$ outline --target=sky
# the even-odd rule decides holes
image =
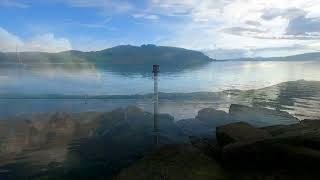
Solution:
[[[214,58],[223,59],[245,57],[258,57],[283,56],[320,51],[320,0],[179,0],[40,0],[0,0],[0,51],[4,52],[13,51],[32,51],[57,52],[74,49],[84,51],[95,51],[119,45],[131,44],[132,45],[153,44],[167,46],[173,46],[202,51]]]

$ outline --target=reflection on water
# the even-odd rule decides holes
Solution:
[[[0,87],[0,93],[5,93],[42,94],[90,94],[94,95],[99,94],[143,94],[152,92],[152,73],[122,72],[115,71],[104,65],[95,66],[88,64],[71,65],[55,64],[44,64],[38,65],[32,64],[21,68],[11,65],[1,65],[0,76],[1,80]],[[302,62],[213,62],[205,66],[192,69],[187,69],[179,71],[175,73],[163,71],[160,75],[160,91],[165,92],[175,92],[218,91],[232,89],[254,89],[268,86],[283,82],[302,79],[309,80],[320,80],[320,62],[304,61]]]
[[[228,111],[230,104],[240,104],[252,106],[258,106],[278,110],[286,111],[300,119],[316,119],[320,117],[320,81],[295,81],[283,83],[265,88],[245,91],[234,90],[230,90],[219,92],[180,93],[170,93],[166,94],[160,93],[159,108],[160,112],[171,114],[177,120],[191,118],[195,117],[198,111],[204,108],[213,108],[221,110]],[[66,99],[62,98],[56,99],[52,98],[46,99],[0,99],[0,118],[19,116],[26,116],[31,113],[54,112],[89,112],[87,111],[101,112],[110,111],[116,108],[120,107],[124,108],[131,105],[137,106],[147,112],[153,112],[153,106],[152,95],[145,95],[143,96],[125,96],[120,98],[115,96],[101,97],[94,97],[94,99],[80,99],[84,96],[75,97],[75,99]]]
[[[279,110],[286,111],[299,118],[300,119],[319,119],[320,115],[320,81],[305,81],[301,80],[299,81],[294,81],[283,83],[273,86],[261,89],[256,90],[252,90],[241,92],[234,96],[236,102],[241,101],[240,103],[255,106],[260,106],[273,109]]]

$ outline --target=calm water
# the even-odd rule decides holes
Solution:
[[[92,66],[84,64],[85,65],[43,65],[39,66],[33,65],[29,65],[21,67],[6,66],[2,66],[0,72],[0,93],[45,94],[87,94],[91,95],[104,94],[143,94],[152,92],[153,85],[152,74],[148,73],[141,74],[137,73],[113,72],[106,68],[96,68]],[[183,92],[212,91],[218,91],[230,89],[253,89],[265,87],[286,81],[303,79],[308,80],[320,80],[320,62],[313,62],[309,61],[303,62],[228,62],[213,62],[206,66],[189,70],[185,70],[177,73],[160,73],[160,85],[159,90],[163,92]]]
[[[83,96],[88,95],[142,94],[153,92],[153,81],[151,73],[119,72],[112,71],[106,67],[100,68],[87,64],[63,64],[50,65],[37,65],[17,66],[11,65],[1,66],[0,75],[0,93],[27,94],[35,95],[42,94],[58,94],[79,95]],[[262,88],[283,82],[302,79],[320,81],[320,62],[305,61],[301,62],[238,62],[226,61],[224,62],[214,62],[202,67],[181,71],[174,73],[162,72],[160,75],[160,91],[165,92],[191,92],[206,91],[213,92],[232,89],[238,89],[245,90]],[[125,107],[129,105],[135,105],[147,111],[152,112],[152,100],[107,100],[103,99],[89,100],[44,99],[30,99],[16,100],[0,99],[0,118],[8,117],[22,114],[46,112],[73,112],[96,111],[108,111],[118,107]],[[169,113],[177,119],[193,118],[200,109],[208,107],[229,111],[228,108],[231,103],[240,103],[250,105],[251,100],[243,99],[222,98],[218,99],[203,101],[172,101],[160,100],[160,112],[165,113]],[[299,111],[299,117],[308,118],[308,114],[314,113],[299,109],[293,111],[287,110],[294,115]],[[297,105],[301,101],[309,104],[310,100],[295,99]],[[273,96],[277,96],[276,90]],[[309,118],[317,117],[317,114]],[[317,109],[313,106],[309,108]]]
[[[140,158],[152,148],[153,141],[152,130],[152,114],[145,112],[153,112],[152,99],[14,99],[1,98],[0,103],[0,156],[0,179],[93,179],[98,178],[109,179],[123,168]],[[184,99],[160,99],[159,108],[161,113],[167,113],[173,115],[176,120],[188,118],[194,118],[200,109],[209,107],[228,111],[229,104],[236,103],[284,110],[301,119],[309,118],[315,119],[320,117],[320,83],[303,81],[295,82],[277,86],[270,86],[283,82],[302,79],[320,81],[320,62],[214,62],[206,66],[174,73],[164,72],[160,73],[160,92],[178,92],[182,93],[204,91],[215,92],[232,89],[260,89],[253,91],[214,93],[203,99],[190,98]],[[153,92],[152,73],[118,72],[111,71],[107,68],[96,68],[90,64],[47,65],[27,66],[8,65],[0,67],[0,94],[38,95],[45,94],[86,95],[144,94]],[[160,120],[160,131],[167,141],[173,143],[184,143],[187,138],[176,125],[172,118],[164,115]],[[109,112],[119,107],[125,108],[131,104],[140,107],[142,111],[134,108]],[[62,112],[77,112],[71,114]]]

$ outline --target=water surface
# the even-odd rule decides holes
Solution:
[[[110,95],[119,94],[144,94],[152,92],[153,84],[151,69],[150,66],[150,73],[124,72],[118,72],[101,65],[98,68],[92,65],[83,64],[79,65],[48,64],[36,65],[33,64],[20,67],[15,66],[3,65],[0,68],[0,93],[45,94],[87,94],[91,95],[106,94]],[[207,91],[211,92],[232,89],[239,89],[243,90],[254,89],[270,86],[279,83],[294,80],[304,79],[307,80],[320,80],[320,62],[306,61],[295,62],[273,61],[253,62],[243,61],[239,62],[231,61],[224,61],[222,62],[213,62],[205,66],[192,69],[187,69],[176,72],[164,72],[160,74],[159,90],[163,92],[188,92]]]

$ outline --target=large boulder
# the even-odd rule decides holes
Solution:
[[[234,119],[237,121],[244,121],[259,127],[275,125],[284,124],[284,125],[297,123],[300,121],[299,120],[288,113],[283,111],[272,110],[270,109],[259,107],[250,107],[242,105],[236,104],[232,104],[229,109],[229,113],[232,117]]]
[[[215,128],[215,127],[220,126],[231,123],[231,122],[235,122],[231,116],[227,113],[225,111],[213,109],[214,108],[204,108],[199,111],[196,117],[196,121],[197,120],[204,122],[207,126]]]
[[[196,119],[183,119],[176,122],[179,128],[181,128],[184,133],[189,136],[202,137],[210,137],[214,136],[214,133],[212,133],[214,129],[215,128],[210,127],[205,123]]]
[[[288,125],[280,125],[261,128],[256,128],[246,123],[240,122],[231,124],[217,128],[217,139],[220,151],[219,154],[225,165],[237,168],[252,167],[256,168],[259,167],[270,168],[299,169],[315,171],[316,164],[320,161],[320,121],[312,120],[304,120],[299,123]]]
[[[205,108],[200,110],[195,118],[196,119],[185,119],[177,121],[177,125],[189,136],[211,138],[215,136],[214,132],[216,128],[216,127],[224,125],[229,123],[234,122],[230,115],[224,111],[218,110],[211,108]]]
[[[269,132],[272,136],[279,137],[285,137],[296,136],[294,137],[310,134],[310,133],[314,135],[319,134],[320,134],[320,120],[303,120],[298,123],[287,125],[279,125],[263,127],[262,129],[263,129]]]
[[[218,180],[216,179],[223,180],[229,179],[227,174],[222,168],[217,161],[211,158],[200,150],[189,145],[173,145],[162,147],[140,159],[127,168],[122,170],[115,179],[120,180],[164,180],[162,179],[171,180],[181,180],[179,179],[188,180]]]
[[[270,138],[272,137],[268,132],[268,131],[261,129],[255,127],[247,123],[243,122],[236,122],[238,123],[233,123],[219,127],[217,127],[216,134],[217,139],[218,143],[220,146],[224,146],[228,144],[239,142],[254,142]]]

